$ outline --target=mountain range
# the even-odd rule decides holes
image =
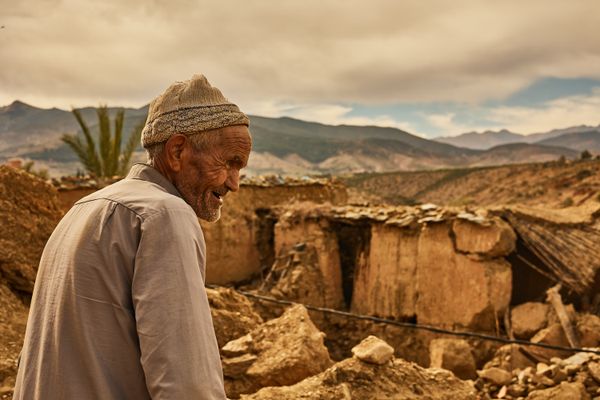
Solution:
[[[536,137],[536,141],[520,140],[522,136],[507,131],[478,134],[470,133],[456,137],[463,141],[467,138],[485,138],[476,145],[460,143],[449,143],[449,138],[428,140],[398,129],[373,126],[328,125],[285,117],[273,118],[250,116],[253,141],[253,150],[247,170],[248,175],[271,173],[298,175],[305,174],[341,174],[355,172],[375,172],[491,165],[554,160],[562,156],[569,158],[576,158],[582,149],[599,150],[597,133],[600,128],[578,127],[568,132],[553,131]],[[55,108],[41,109],[16,100],[11,104],[0,108],[0,163],[15,157],[33,160],[39,165],[48,167],[54,175],[73,173],[80,167],[74,154],[59,138],[65,133],[77,133],[79,128],[71,112]],[[139,108],[126,108],[124,129],[125,139],[134,126],[147,115],[147,106]],[[95,108],[89,107],[81,109],[82,115],[93,131],[97,131]],[[133,159],[144,160],[144,155],[140,146]],[[491,146],[486,149],[477,148],[485,141]],[[110,108],[113,115],[118,108]]]
[[[542,133],[538,133],[527,135],[518,134],[504,129],[499,131],[472,132],[450,137],[441,137],[434,139],[435,141],[461,147],[479,150],[486,150],[496,146],[517,143],[535,143],[543,145],[563,147],[581,151],[586,150],[600,152],[600,124],[597,127],[582,125],[563,129],[557,129]]]

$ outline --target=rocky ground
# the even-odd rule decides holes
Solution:
[[[231,207],[235,212],[226,224],[208,231],[207,240],[226,240],[228,244],[271,253],[270,258],[255,257],[257,263],[270,262],[257,276],[231,285],[207,290],[223,365],[227,394],[232,398],[261,399],[600,399],[600,357],[591,353],[578,353],[514,344],[503,345],[471,338],[461,338],[312,311],[301,305],[287,306],[248,298],[232,287],[257,294],[311,305],[388,318],[395,321],[423,323],[453,330],[470,330],[549,345],[598,349],[600,345],[600,302],[594,282],[595,269],[590,265],[586,275],[576,268],[567,273],[558,306],[546,292],[546,281],[535,282],[521,273],[538,259],[530,257],[519,231],[501,212],[517,213],[512,209],[452,208],[425,204],[418,207],[360,207],[304,203],[307,198],[345,202],[345,193],[339,187],[320,182],[294,182],[293,198],[302,202],[292,204],[284,182],[259,181],[239,196],[244,202]],[[26,173],[0,166],[0,338],[0,398],[10,398],[16,372],[16,361],[23,339],[28,303],[35,277],[36,266],[44,244],[64,210],[55,188]],[[557,227],[564,237],[574,230],[595,238],[597,209],[580,207],[581,214],[527,211],[528,217],[541,219],[541,226]],[[591,189],[593,181],[578,169],[592,168],[592,164],[578,165],[564,176],[570,183],[575,173]],[[253,240],[239,244],[240,230]],[[236,226],[235,236],[222,230]],[[561,282],[560,272],[551,279]],[[530,227],[533,218],[522,223]],[[240,219],[248,224],[240,228]]]

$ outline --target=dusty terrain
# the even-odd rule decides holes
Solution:
[[[478,207],[514,204],[553,208],[561,208],[599,201],[598,194],[600,190],[600,160],[571,162],[553,162],[492,167],[448,169],[442,170],[356,175],[345,180],[350,189],[350,201],[360,203],[406,205],[426,203],[454,206],[468,205]]]
[[[349,192],[336,180],[289,180],[256,178],[245,182],[239,194],[228,197],[221,222],[206,226],[209,283],[230,286],[208,290],[229,396],[253,399],[474,399],[478,398],[535,399],[557,398],[590,399],[600,395],[600,358],[594,354],[500,343],[473,337],[456,337],[392,324],[396,322],[425,325],[452,331],[467,331],[564,347],[600,347],[599,248],[599,161],[526,165],[494,168],[354,177]],[[0,200],[3,204],[0,261],[0,333],[0,396],[10,399],[15,372],[15,362],[22,342],[28,304],[38,260],[47,237],[70,203],[95,188],[54,188],[29,174],[0,166]],[[311,306],[392,320],[390,324],[305,309]],[[244,296],[241,292],[304,304],[291,306]],[[548,299],[548,290],[557,284],[561,308]],[[360,196],[369,197],[370,205],[347,205]],[[398,203],[434,203],[417,206],[398,205]],[[455,200],[471,196],[476,203]]]

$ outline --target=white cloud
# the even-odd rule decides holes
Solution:
[[[547,102],[540,107],[533,108],[523,107],[498,107],[490,111],[489,119],[495,121],[499,126],[503,126],[512,131],[527,134],[548,131],[553,129],[570,127],[584,124],[595,126],[600,125],[600,88],[595,88],[593,92],[589,95],[571,96]]]
[[[600,42],[597,34],[600,23],[600,1],[549,2],[545,0],[489,2],[472,0],[450,1],[348,1],[322,0],[317,2],[232,0],[221,2],[202,0],[107,0],[102,2],[87,0],[0,0],[1,22],[7,28],[0,31],[0,102],[36,99],[38,105],[67,107],[100,100],[107,103],[142,106],[174,80],[188,79],[193,73],[202,72],[236,102],[267,101],[309,104],[416,102],[449,101],[476,103],[489,99],[501,99],[543,76],[600,78]]]
[[[423,118],[432,126],[438,130],[438,136],[455,136],[466,132],[492,130],[507,129],[513,132],[524,134],[538,133],[558,129],[581,125],[600,126],[600,87],[593,89],[592,94],[571,96],[550,101],[534,107],[519,107],[503,106],[486,108],[482,107],[473,107],[468,110],[478,115],[480,119],[490,121],[485,124],[469,124],[457,122],[459,116],[456,112],[427,114]]]

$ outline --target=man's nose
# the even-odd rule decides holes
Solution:
[[[236,169],[232,169],[228,171],[228,175],[227,179],[225,183],[226,186],[229,191],[235,192],[239,190],[239,171]]]

